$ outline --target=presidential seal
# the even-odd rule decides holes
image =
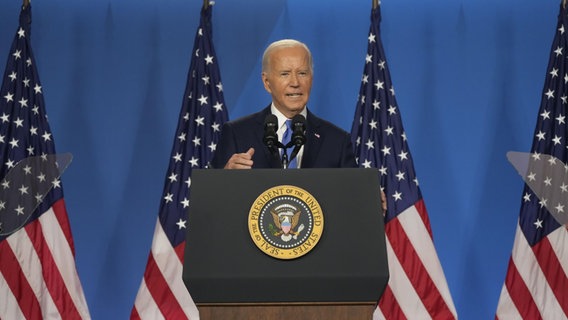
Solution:
[[[253,203],[249,212],[248,220],[249,232],[253,241],[257,247],[267,255],[280,259],[293,259],[301,257],[311,251],[321,238],[324,224],[324,217],[320,206],[316,199],[304,189],[289,185],[283,185],[270,188],[261,194]]]

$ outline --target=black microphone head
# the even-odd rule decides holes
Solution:
[[[265,118],[264,127],[264,134],[263,141],[266,146],[270,148],[272,148],[276,145],[278,141],[278,137],[276,133],[277,125],[278,121],[276,116],[272,114],[270,114]]]
[[[292,119],[292,124],[294,127],[297,123],[298,125],[300,124],[305,125],[306,119],[302,114],[296,114]]]
[[[267,127],[275,128],[274,129],[277,127],[278,121],[276,115],[272,114],[268,114],[265,119],[264,123],[265,129],[265,131]]]
[[[292,129],[293,131],[291,140],[293,141],[295,145],[299,147],[303,145],[304,144],[306,140],[305,133],[306,129],[305,126],[305,122],[306,120],[304,116],[300,114],[298,114],[292,118]]]

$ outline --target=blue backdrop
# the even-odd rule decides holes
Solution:
[[[382,37],[402,117],[433,230],[435,243],[460,319],[490,319],[494,315],[509,259],[520,206],[522,181],[504,156],[508,150],[530,151],[560,0],[382,0]],[[75,158],[63,177],[68,211],[75,240],[78,270],[93,319],[126,319],[130,313],[146,265],[184,89],[202,0],[37,1],[33,3],[32,41],[49,117],[58,152],[71,152]],[[372,0],[271,0],[218,0],[213,11],[213,34],[230,120],[256,110],[270,102],[260,82],[260,59],[266,45],[279,38],[296,38],[309,44],[315,59],[315,78],[309,109],[350,132],[364,64]],[[16,0],[0,0],[0,64],[2,73],[17,25],[21,2]]]

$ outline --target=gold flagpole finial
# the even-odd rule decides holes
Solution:
[[[378,0],[372,0],[372,8],[375,9],[377,8],[380,3],[380,1]],[[563,0],[565,1],[567,0]]]

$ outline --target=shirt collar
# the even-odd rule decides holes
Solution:
[[[272,103],[271,106],[271,113],[275,115],[277,117],[278,121],[278,128],[280,128],[284,126],[285,125],[285,121],[289,119],[284,115],[275,107],[274,103]],[[306,118],[307,118],[307,106],[299,113],[302,115]]]

